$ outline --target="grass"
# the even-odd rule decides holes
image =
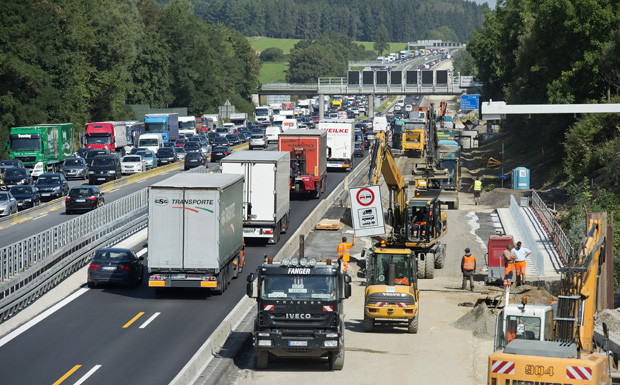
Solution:
[[[260,82],[264,84],[267,83],[281,83],[285,82],[285,71],[288,67],[288,62],[263,62],[260,72],[259,77]]]

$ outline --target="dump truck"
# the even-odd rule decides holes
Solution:
[[[278,151],[284,151],[289,152],[291,161],[290,188],[291,193],[298,194],[311,194],[315,198],[319,198],[326,188],[327,184],[327,174],[326,170],[327,164],[327,134],[325,130],[311,129],[300,129],[298,130],[289,130],[278,135]]]
[[[339,119],[335,120],[320,120],[317,128],[327,133],[327,168],[344,169],[348,171],[352,168],[355,138],[355,129],[354,127],[355,121],[351,119]]]
[[[243,208],[243,232],[245,238],[258,238],[267,239],[270,244],[278,243],[281,235],[287,232],[290,216],[290,194],[289,189],[290,167],[290,153],[278,151],[263,151],[259,152],[246,150],[235,152],[221,160],[221,167],[223,173],[244,175]]]
[[[345,330],[343,300],[351,296],[351,278],[343,269],[339,260],[327,258],[323,263],[313,259],[299,258],[285,259],[279,263],[270,258],[257,268],[256,274],[250,273],[247,278],[247,296],[257,299],[257,316],[254,326],[253,340],[256,369],[265,369],[268,365],[270,356],[293,358],[328,358],[330,370],[341,370],[344,365],[344,334]]]
[[[20,159],[25,166],[32,169],[39,162],[47,172],[57,172],[66,158],[72,157],[74,152],[73,131],[73,123],[60,123],[58,124],[48,124],[25,127],[14,127],[10,129],[9,140],[6,145],[10,159]]]
[[[244,176],[236,174],[212,173],[181,173],[149,186],[148,227],[148,240],[149,250],[148,263],[149,287],[154,287],[158,292],[173,287],[198,288],[212,289],[216,294],[223,294],[232,278],[236,278],[243,268],[243,190]]]
[[[404,131],[402,135],[402,149],[405,154],[410,157],[422,157],[425,149],[426,131],[424,123],[412,122],[404,122]]]

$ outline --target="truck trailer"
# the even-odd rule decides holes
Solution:
[[[145,114],[145,133],[152,134],[161,134],[164,142],[170,141],[179,137],[179,118],[177,113],[168,113],[164,114]]]
[[[118,152],[122,154],[126,153],[126,147],[132,142],[132,138],[131,134],[128,130],[128,126],[126,122],[122,121],[114,122],[112,121],[107,122],[95,122],[86,124],[85,134],[86,148],[95,149],[106,149],[111,152]]]
[[[327,182],[326,183],[327,174],[326,170],[327,164],[327,134],[325,130],[311,129],[299,129],[297,130],[288,130],[278,136],[278,151],[285,151],[290,153],[291,161],[290,184],[290,189],[291,193],[305,194],[312,194],[315,198],[319,198],[326,188]]]
[[[355,121],[351,119],[340,119],[336,120],[325,120],[319,121],[318,128],[319,129],[327,132],[327,167],[350,170],[352,168],[355,138]]]
[[[209,174],[191,173],[181,173],[149,187],[148,232],[149,257],[148,261],[149,287],[154,287],[159,291],[172,287],[202,288],[211,289],[220,294],[225,291],[231,278],[237,277],[243,267],[243,187],[244,179],[242,175],[213,173]]]
[[[74,151],[73,132],[73,123],[60,123],[58,124],[48,124],[26,127],[15,127],[11,128],[7,145],[10,159],[16,159],[21,160],[24,165],[29,168],[33,168],[38,163],[42,164],[44,170],[51,172],[57,171],[66,158],[73,156]]]
[[[235,152],[221,160],[222,173],[239,174],[244,175],[243,208],[243,233],[245,238],[260,238],[267,239],[269,243],[274,244],[278,242],[281,234],[286,233],[289,223],[290,201],[289,183],[290,173],[290,153],[279,151],[263,151],[259,152],[246,150]]]

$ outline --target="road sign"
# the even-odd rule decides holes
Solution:
[[[377,184],[372,186],[368,186],[349,189],[351,208],[351,213],[354,231],[356,236],[365,236],[384,235],[386,231],[381,199],[380,188]]]
[[[480,95],[478,94],[473,94],[471,95],[467,94],[463,94],[460,99],[461,101],[461,110],[478,110],[479,106],[479,101]]]
[[[508,179],[508,175],[503,174],[499,174],[501,175],[498,175],[498,178],[501,180],[506,180]]]

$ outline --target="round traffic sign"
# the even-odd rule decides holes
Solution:
[[[374,193],[368,188],[361,188],[357,193],[356,198],[359,204],[363,206],[367,206],[371,205],[374,201]]]

